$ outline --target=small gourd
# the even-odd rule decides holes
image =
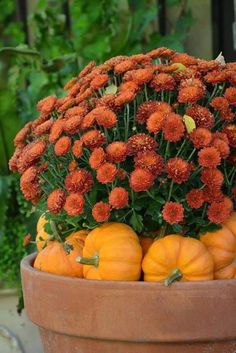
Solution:
[[[213,280],[213,261],[212,257],[205,247],[200,241],[196,239],[175,234],[171,234],[155,241],[154,242],[149,249],[143,260],[142,267],[144,274],[144,281],[151,281],[164,282],[167,286],[176,280],[185,281],[198,281]]]

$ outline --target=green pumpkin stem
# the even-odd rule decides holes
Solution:
[[[99,257],[100,256],[96,255],[92,257],[83,257],[79,256],[76,258],[76,262],[77,262],[84,265],[89,265],[93,266],[98,267],[99,263]]]
[[[177,268],[173,270],[168,277],[169,278],[166,278],[164,282],[165,286],[168,286],[172,284],[173,282],[178,281],[182,278],[183,275],[181,271]]]

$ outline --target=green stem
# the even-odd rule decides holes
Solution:
[[[58,240],[58,241],[62,243],[63,242],[59,233],[55,222],[51,220],[50,219],[50,223],[51,229],[53,233],[54,238]]]
[[[171,198],[172,191],[173,189],[174,182],[172,179],[171,183],[168,196],[167,202],[169,202]]]
[[[218,87],[219,86],[215,85],[214,89],[209,99],[208,98],[207,106],[211,101],[212,99],[215,95],[218,89]]]
[[[84,265],[89,265],[97,267],[99,266],[99,256],[97,255],[90,257],[83,257],[79,256],[76,258],[76,262],[77,262]]]
[[[166,145],[165,154],[165,160],[167,160],[169,154],[169,150],[170,142],[168,141]]]
[[[189,156],[187,160],[188,162],[190,160],[196,151],[196,149],[195,147]]]
[[[147,87],[145,83],[144,87],[145,97],[146,101],[148,101]]]
[[[183,275],[181,271],[177,268],[173,270],[172,270],[169,276],[168,275],[168,279],[167,277],[164,282],[165,286],[170,286],[173,282],[178,281],[182,278]]]
[[[180,147],[177,154],[176,155],[177,158],[181,153],[187,141],[186,138]]]

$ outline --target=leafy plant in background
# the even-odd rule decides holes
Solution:
[[[19,127],[36,116],[35,103],[43,97],[53,93],[60,97],[63,93],[62,89],[63,85],[72,75],[76,75],[82,67],[92,58],[99,63],[111,56],[144,52],[154,47],[165,45],[182,52],[185,38],[192,21],[191,12],[187,9],[187,0],[168,0],[167,4],[177,15],[171,23],[167,22],[167,35],[160,35],[158,19],[159,8],[156,1],[134,0],[110,0],[92,1],[38,0],[32,12],[28,16],[28,34],[24,32],[22,23],[17,20],[15,11],[16,5],[15,0],[0,0],[1,11],[0,18],[0,32],[1,36],[0,47],[0,73],[2,77],[0,87],[0,150],[1,156],[0,165],[0,277],[6,284],[11,284],[19,278],[18,268],[21,257],[25,254],[25,250],[22,246],[22,241],[25,234],[34,228],[29,206],[23,207],[16,184],[15,177],[9,176],[7,163],[13,149],[12,142],[14,136]]]

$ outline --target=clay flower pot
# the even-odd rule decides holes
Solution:
[[[85,280],[53,275],[36,270],[31,266],[35,256],[31,255],[24,259],[21,266],[23,287],[26,309],[29,319],[39,326],[45,353],[158,353],[236,353],[236,281],[232,280],[201,282],[176,283],[167,288],[163,284],[139,282],[118,282]]]

